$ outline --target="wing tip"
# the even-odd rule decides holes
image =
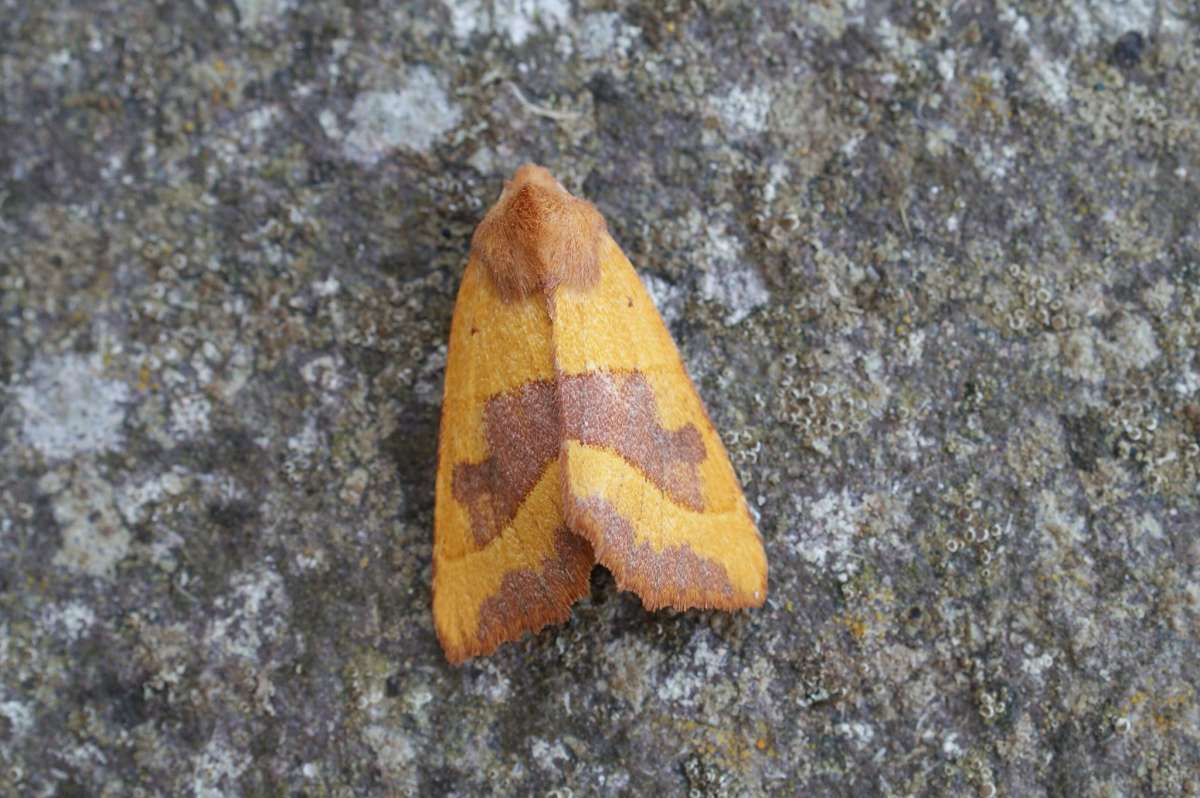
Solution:
[[[527,612],[522,622],[509,627],[495,628],[488,632],[480,632],[474,637],[467,635],[457,638],[439,624],[435,624],[438,641],[450,666],[459,666],[474,658],[492,655],[503,643],[518,642],[528,636],[536,635],[547,626],[562,624],[571,618],[571,608],[575,600],[582,597],[583,592],[576,599],[552,609],[546,608]]]
[[[752,587],[736,583],[724,563],[699,555],[685,541],[657,551],[646,542],[639,542],[632,524],[607,500],[597,496],[584,499],[568,496],[567,519],[571,529],[590,542],[597,561],[611,571],[619,589],[636,593],[648,611],[668,607],[679,610],[694,608],[732,610],[763,606],[767,593],[767,564],[760,536],[755,535],[754,570],[760,584]]]
[[[554,553],[543,560],[540,570],[518,569],[505,573],[497,590],[482,600],[476,612],[463,612],[453,602],[448,605],[440,601],[436,582],[434,588],[434,618],[437,637],[449,664],[458,665],[472,658],[491,654],[502,644],[536,634],[549,625],[558,625],[570,619],[573,604],[588,593],[591,573],[595,561],[592,549],[587,540],[570,532],[565,526],[556,531]]]

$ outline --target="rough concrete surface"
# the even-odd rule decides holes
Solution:
[[[770,795],[775,796],[1195,796],[1200,793],[1200,11],[1194,0],[820,0],[816,2],[557,0],[168,0],[0,1],[0,796]],[[659,303],[740,472],[765,539],[772,575],[767,606],[741,614],[647,612],[599,569],[570,621],[458,669],[445,665],[429,615],[434,456],[447,330],[471,230],[512,169],[533,159],[597,204]]]

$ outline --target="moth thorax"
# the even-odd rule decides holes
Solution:
[[[599,274],[599,248],[606,229],[603,218],[591,204],[572,196],[541,167],[528,165],[521,167],[477,229],[472,241],[472,254],[478,257],[500,296],[507,301],[524,298],[536,292],[549,293],[561,286],[585,289],[595,284]]]

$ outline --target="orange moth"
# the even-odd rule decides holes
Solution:
[[[450,663],[493,652],[499,644],[569,618],[571,604],[588,592],[590,571],[597,562],[610,569],[619,587],[637,593],[646,607],[743,609],[764,604],[768,569],[762,544],[725,451],[655,305],[593,205],[568,193],[544,168],[529,164],[520,167],[475,231],[452,319],[439,440],[433,566],[433,614],[438,637]]]

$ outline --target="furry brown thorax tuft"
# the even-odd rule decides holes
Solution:
[[[606,228],[604,218],[589,202],[572,196],[544,167],[526,163],[519,168],[476,230],[472,240],[472,256],[478,257],[502,299],[511,301],[527,297],[535,292],[549,294],[561,286],[577,289],[587,289],[595,284],[599,275],[599,247]]]

